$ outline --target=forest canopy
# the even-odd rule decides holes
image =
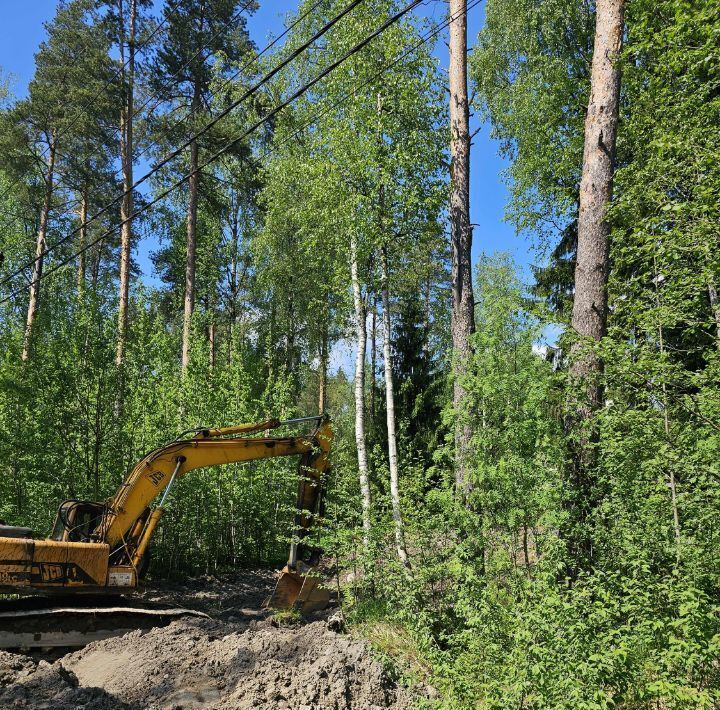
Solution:
[[[438,688],[428,707],[547,708],[714,708],[720,702],[720,4],[695,0],[486,0],[480,35],[468,37],[464,22],[480,3],[453,0],[430,18],[416,3],[391,0],[301,0],[267,45],[249,31],[248,19],[264,0],[65,0],[48,25],[25,96],[13,97],[0,66],[0,520],[48,531],[62,499],[106,500],[144,453],[191,428],[329,413],[336,433],[325,507],[314,532],[350,627],[396,664],[400,675]],[[173,491],[153,550],[152,577],[162,579],[282,562],[292,535],[296,479],[292,461],[218,466],[183,479]],[[533,255],[529,274],[506,252],[490,252],[479,215],[470,216],[470,193],[484,189],[478,173],[470,174],[471,120],[491,132],[508,167],[506,216]]]

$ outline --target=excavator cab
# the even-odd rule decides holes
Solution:
[[[101,503],[77,500],[66,500],[59,507],[52,533],[49,539],[61,542],[92,542],[97,539],[95,533],[104,517],[106,506]]]

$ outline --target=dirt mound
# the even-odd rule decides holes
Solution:
[[[132,707],[99,688],[93,687],[81,687],[77,677],[59,663],[50,664],[42,660],[37,666],[24,657],[3,652],[0,661],[2,676],[0,680],[0,708],[22,708],[62,710],[76,710],[81,707],[90,710],[117,710],[128,709]]]
[[[149,710],[184,708],[250,709],[337,710],[409,707],[404,693],[391,681],[381,664],[373,659],[366,644],[331,631],[324,619],[289,627],[279,626],[260,609],[262,600],[273,590],[274,574],[263,571],[250,571],[223,578],[206,577],[181,584],[149,588],[144,595],[148,600],[169,601],[210,614],[210,618],[183,618],[165,627],[135,632],[90,644],[80,651],[63,656],[51,664],[41,660],[38,664],[26,656],[0,652],[0,707],[104,710],[108,709]]]
[[[366,645],[328,631],[325,622],[316,622],[295,628],[276,628],[268,622],[253,625],[243,631],[223,635],[224,624],[205,620],[183,620],[149,632],[134,632],[122,637],[95,643],[61,660],[62,666],[73,673],[83,687],[97,687],[131,705],[144,708],[222,708],[243,710],[253,708],[325,708],[332,709],[397,707],[398,694],[381,665],[370,658]]]
[[[35,670],[35,665],[30,659],[25,656],[9,653],[4,651],[0,651],[0,689],[27,676]]]

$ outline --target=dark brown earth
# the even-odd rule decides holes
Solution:
[[[0,651],[0,708],[35,708],[104,710],[110,708],[153,709],[170,708],[267,709],[328,710],[410,707],[405,693],[392,682],[382,665],[373,658],[366,644],[331,630],[327,617],[333,610],[292,626],[281,626],[261,610],[262,601],[271,593],[275,581],[272,572],[251,571],[220,578],[204,577],[179,585],[149,587],[143,597],[155,601],[169,601],[207,613],[211,618],[182,618],[166,627],[140,631],[94,643],[50,663]]]

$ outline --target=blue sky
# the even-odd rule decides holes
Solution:
[[[529,245],[525,239],[516,236],[511,226],[503,221],[504,206],[507,199],[507,191],[500,174],[504,164],[499,156],[497,143],[491,139],[489,125],[482,125],[473,143],[471,174],[471,219],[476,226],[474,232],[474,259],[483,251],[505,250],[512,253],[528,279],[527,267],[531,260]],[[52,19],[58,0],[32,0],[28,2],[13,0],[0,0],[3,20],[0,30],[0,67],[4,75],[11,75],[11,89],[15,95],[23,95],[34,70],[33,56],[45,34],[43,23]],[[297,8],[297,0],[260,0],[261,7],[248,22],[251,35],[259,47],[264,47],[269,37],[282,31],[284,14]],[[483,22],[484,6],[480,5],[471,10],[469,17],[469,41],[473,41]],[[421,13],[440,19],[448,6],[440,0],[431,0],[421,7]],[[147,277],[151,275],[147,254],[154,244],[142,243],[137,255]],[[447,65],[447,48],[441,40],[434,49],[443,66]]]
[[[498,154],[498,144],[490,136],[490,126],[473,119],[473,130],[480,128],[473,141],[471,157],[471,220],[474,225],[473,259],[475,263],[482,252],[506,251],[512,254],[526,282],[531,280],[530,264],[537,262],[537,255],[532,252],[529,241],[516,235],[511,225],[502,220],[509,193],[500,175],[506,164]],[[31,0],[25,3],[14,0],[0,0],[3,22],[0,26],[0,70],[3,76],[10,76],[11,82],[10,88],[14,95],[23,97],[34,70],[34,54],[45,35],[43,23],[52,20],[58,0]],[[260,9],[247,21],[250,33],[257,46],[262,49],[271,38],[283,31],[283,17],[296,9],[298,0],[260,0]],[[158,246],[152,238],[140,240],[134,255],[143,270],[143,279],[149,283],[159,283],[154,276],[149,254]],[[351,372],[353,356],[348,343],[339,343],[331,355],[332,364]],[[484,19],[484,4],[471,9],[468,19],[469,42],[472,46]],[[442,19],[448,5],[442,0],[428,0],[419,8],[421,13],[436,20]],[[447,66],[447,48],[442,37],[434,49],[442,68]],[[556,326],[548,326],[542,337],[542,342],[555,343],[560,331]],[[136,180],[148,168],[146,164],[136,167]],[[157,8],[162,0],[155,0]]]

